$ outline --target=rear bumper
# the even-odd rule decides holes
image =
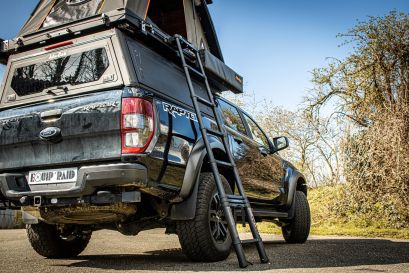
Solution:
[[[54,184],[29,185],[27,181],[25,173],[12,173],[0,174],[0,190],[5,197],[11,199],[18,199],[22,197],[32,197],[36,196],[49,197],[76,197],[90,195],[94,193],[99,188],[103,187],[132,186],[143,187],[147,185],[147,170],[145,166],[138,164],[121,163],[117,164],[113,164],[90,166],[82,167],[78,169],[78,178],[76,182]]]

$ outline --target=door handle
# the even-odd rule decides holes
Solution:
[[[55,119],[59,119],[62,115],[62,109],[53,109],[55,110],[51,110],[43,112],[40,115],[41,120],[46,121],[46,120]]]

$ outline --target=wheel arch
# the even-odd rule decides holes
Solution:
[[[297,181],[297,185],[296,190],[299,191],[303,192],[307,197],[308,195],[308,188],[305,177],[301,175],[298,179]]]
[[[292,207],[294,198],[296,191],[302,191],[307,196],[308,189],[307,185],[306,180],[303,174],[293,167],[288,167],[286,173],[284,189],[285,192],[283,202],[286,206],[287,208],[291,208]]]
[[[233,192],[234,192],[235,187],[234,178],[234,174],[233,170],[225,167],[218,167],[220,174],[224,176],[228,182]],[[212,149],[216,160],[219,160],[228,162],[228,156],[224,149],[220,149],[220,147],[219,147]],[[203,172],[212,172],[211,165],[210,165],[207,153],[206,154],[202,162],[201,170],[199,174]]]
[[[170,216],[170,220],[189,220],[195,218],[197,194],[200,174],[201,172],[212,172],[210,164],[208,162],[208,155],[202,139],[200,139],[193,148],[187,165],[182,187],[178,198],[183,200],[183,201],[172,206]],[[227,154],[221,141],[214,137],[210,137],[209,142],[215,157],[218,160],[228,160]],[[233,171],[226,168],[219,168],[220,173],[226,178],[233,192],[234,192],[234,180],[232,179],[234,176]]]

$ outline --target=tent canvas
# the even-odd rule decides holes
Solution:
[[[207,4],[206,0],[40,0],[37,6],[26,23],[19,32],[19,36],[22,37],[38,32],[37,31],[50,29],[59,26],[91,17],[100,15],[114,10],[123,9],[132,14],[157,26],[170,35],[179,34],[183,36],[198,48],[208,50],[219,59],[223,60],[222,54],[209,12],[208,13]]]
[[[127,9],[131,11],[140,18],[145,19],[147,10],[149,6],[149,0],[40,0],[30,17],[20,31],[18,36],[24,36],[46,28],[55,26],[67,23],[108,12],[117,9]]]

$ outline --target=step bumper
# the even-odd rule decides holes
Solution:
[[[147,171],[146,167],[140,164],[122,163],[117,164],[110,164],[79,167],[78,172],[77,181],[68,183],[53,183],[37,185],[30,185],[27,181],[27,173],[10,173],[0,174],[0,189],[3,195],[7,198],[15,200],[25,196],[30,197],[38,196],[51,197],[72,197],[90,195],[94,193],[98,188],[105,187],[119,187],[124,186],[147,187]]]

